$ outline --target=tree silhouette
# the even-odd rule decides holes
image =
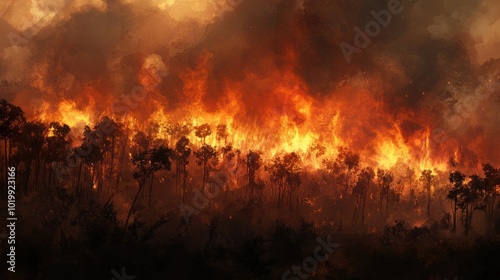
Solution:
[[[347,201],[350,190],[351,182],[351,178],[356,172],[359,166],[359,162],[360,158],[358,154],[351,151],[345,147],[340,147],[337,156],[332,160],[324,160],[325,167],[333,176],[332,181],[337,183],[338,185],[333,184],[333,190],[334,194],[339,196],[340,202],[340,228],[342,228],[342,221],[343,211],[347,206],[348,201]]]
[[[102,118],[100,122],[96,124],[95,129],[96,130],[103,134],[104,139],[103,144],[103,155],[109,155],[108,180],[107,179],[108,194],[110,190],[110,186],[115,178],[114,174],[114,170],[116,144],[119,137],[122,137],[124,133],[123,124],[116,122],[112,119],[106,116],[107,117]]]
[[[483,171],[485,175],[485,197],[486,207],[485,212],[486,210],[486,224],[487,222],[486,228],[489,233],[493,228],[495,220],[495,213],[496,205],[498,194],[497,190],[500,185],[500,168],[495,168],[489,164],[483,164]]]
[[[134,137],[133,139],[139,148],[139,152],[142,151],[146,151],[149,149],[151,142],[148,137],[144,132],[140,131],[138,131]]]
[[[44,124],[37,122],[28,121],[23,124],[21,128],[21,132],[16,138],[18,154],[19,154],[20,160],[24,161],[26,167],[26,171],[24,189],[25,195],[29,194],[31,182],[30,181],[32,170],[33,161],[35,161],[35,175],[36,179],[33,182],[33,187],[34,189],[38,180],[38,173],[40,165],[40,158],[43,147],[45,143],[44,132],[46,128]]]
[[[407,165],[404,169],[404,173],[402,179],[407,185],[408,183],[409,191],[409,203],[413,205],[414,208],[416,204],[415,195],[415,190],[413,187],[415,174],[415,170],[411,168],[408,166]]]
[[[362,222],[362,226],[366,225],[365,224],[365,207],[367,194],[369,190],[373,184],[373,178],[376,176],[374,171],[371,167],[367,167],[362,170],[358,176],[358,180],[356,184],[353,189],[353,194],[355,194],[357,199],[356,200],[355,209],[353,217],[353,221],[355,221],[360,202],[362,205],[362,216],[361,220]]]
[[[158,148],[152,148],[134,155],[132,159],[132,163],[136,170],[133,175],[138,182],[139,183],[139,187],[135,197],[128,213],[125,224],[125,228],[128,225],[130,217],[134,210],[135,205],[138,197],[141,191],[149,178],[153,180],[155,172],[162,170],[166,170],[167,171],[171,170],[171,160],[173,153],[173,151],[167,147],[161,146]],[[151,202],[151,196],[152,194],[150,189],[150,204]]]
[[[196,161],[198,165],[203,167],[202,189],[204,192],[206,183],[209,177],[209,173],[210,169],[216,165],[218,161],[218,152],[212,146],[205,144],[200,148],[200,149],[194,152],[196,159]]]
[[[22,126],[25,121],[24,113],[22,109],[8,102],[4,99],[0,99],[0,135],[4,142],[4,151],[5,173],[5,186],[7,186],[8,177],[7,174],[8,174],[7,169],[9,165],[9,140],[17,136],[20,132]],[[4,193],[2,190],[2,195]]]
[[[80,165],[78,173],[78,178],[76,191],[78,195],[80,192],[81,179],[82,171],[82,167],[85,167],[84,172],[89,175],[84,177],[84,187],[84,192],[89,200],[92,193],[92,190],[95,186],[97,189],[96,181],[99,181],[99,175],[98,169],[104,158],[103,149],[100,147],[102,139],[101,135],[95,131],[91,130],[89,126],[85,126],[83,134],[82,144],[75,150],[77,154],[80,159]]]
[[[389,171],[381,169],[377,169],[377,175],[379,183],[379,189],[380,195],[379,208],[382,213],[381,207],[383,199],[385,198],[386,214],[385,216],[388,217],[389,207],[389,199],[390,195],[391,185],[394,179],[394,175]]]
[[[476,210],[485,210],[484,197],[484,193],[486,186],[484,179],[476,175],[469,176],[470,181],[466,184],[464,186],[459,193],[458,198],[458,205],[461,210],[462,214],[461,220],[465,231],[465,235],[469,235],[468,234],[472,226],[473,215]]]
[[[205,123],[195,128],[195,134],[198,138],[202,139],[204,145],[207,136],[211,135],[211,129],[209,124]]]
[[[115,190],[119,192],[119,187],[122,180],[122,178],[124,174],[124,169],[126,166],[126,162],[127,162],[126,158],[128,158],[129,151],[131,151],[132,146],[130,143],[129,135],[132,133],[130,128],[124,125],[120,127],[122,128],[121,137],[119,137],[114,141],[118,140],[119,158],[118,163],[119,161],[118,169],[116,175],[116,179]]]
[[[450,173],[449,180],[452,185],[452,187],[449,191],[446,197],[448,199],[452,200],[453,202],[453,224],[452,231],[455,232],[456,230],[456,215],[458,204],[458,199],[459,195],[463,192],[464,185],[463,184],[466,177],[464,174],[458,171],[455,171]]]
[[[99,154],[99,158],[95,158],[94,169],[96,173],[97,192],[101,192],[103,188],[103,178],[105,174],[105,158],[109,156],[112,152],[112,138],[108,133],[104,133],[107,124],[103,123],[111,120],[103,119],[103,122],[99,123],[95,126],[93,130],[88,127],[85,128],[84,135],[85,136],[84,141],[90,141],[93,148],[99,150],[91,153]],[[109,183],[108,185],[108,192],[109,190]]]
[[[261,165],[261,153],[257,151],[257,152],[252,151],[250,150],[247,156],[246,164],[247,166],[248,181],[248,185],[250,189],[250,196],[253,200],[255,187],[256,185],[255,178],[256,172],[259,168]]]
[[[266,167],[266,171],[270,173],[270,179],[273,184],[277,185],[278,189],[277,193],[277,197],[278,207],[281,207],[283,205],[285,197],[285,187],[287,187],[288,191],[289,208],[291,212],[293,209],[292,199],[293,193],[297,193],[296,196],[298,201],[298,195],[297,191],[301,183],[300,177],[300,173],[302,169],[302,162],[300,158],[296,153],[292,152],[293,153],[286,154],[282,157],[278,155],[273,158],[271,164]],[[298,202],[297,205],[297,211],[299,210],[298,207]]]
[[[279,208],[283,204],[286,173],[285,167],[281,157],[276,155],[272,160],[270,164],[265,168],[270,175],[270,180],[272,184],[276,185],[277,189],[276,197],[277,199],[277,204]]]
[[[427,214],[428,218],[430,218],[431,212],[431,187],[434,183],[436,180],[437,176],[433,175],[431,170],[423,170],[421,175],[420,180],[423,184],[425,189],[427,192]]]
[[[226,184],[225,185],[225,198],[227,201],[229,191],[230,189],[230,182],[236,182],[237,180],[237,171],[239,167],[238,162],[241,153],[240,150],[234,150],[232,146],[228,145],[221,148],[221,152],[223,156],[224,166],[225,166],[225,170],[229,177]]]
[[[174,145],[176,141],[182,137],[187,137],[191,132],[192,128],[191,124],[182,124],[177,123],[173,124],[168,124],[166,128],[166,131],[170,138],[172,145]]]
[[[317,159],[326,153],[326,147],[318,143],[316,143],[308,149],[308,153],[315,156]]]
[[[67,139],[67,136],[71,130],[69,126],[65,124],[61,124],[57,122],[52,122],[48,127],[48,131],[45,140],[47,145],[45,151],[44,157],[49,171],[48,182],[50,186],[52,179],[52,166],[54,163],[63,162],[66,158],[71,141]],[[44,184],[47,182],[44,178]]]
[[[219,141],[224,141],[224,145],[226,145],[226,143],[228,135],[227,126],[224,124],[218,124],[216,128],[216,139]]]
[[[348,197],[350,185],[350,181],[353,174],[358,167],[360,158],[359,154],[353,152],[346,148],[341,148],[335,160],[334,169],[338,170],[340,174],[340,184],[343,190],[343,197]]]
[[[182,175],[183,180],[182,189],[182,196],[183,202],[185,202],[187,190],[186,187],[187,175],[188,175],[187,171],[188,159],[191,154],[191,148],[189,148],[189,139],[183,136],[177,142],[175,146],[174,157],[176,164],[176,190],[178,183],[178,178]]]
[[[142,152],[146,152],[152,145],[153,140],[152,142],[150,138],[150,137],[143,132],[142,131],[138,131],[135,135],[133,139],[133,141],[136,145],[135,146],[132,150],[132,154],[137,154]],[[143,191],[141,199],[145,195]]]
[[[284,167],[285,171],[286,181],[288,185],[289,189],[289,208],[291,212],[293,209],[293,201],[292,199],[294,192],[296,197],[296,208],[298,212],[299,206],[298,199],[299,201],[299,195],[298,191],[301,184],[300,173],[302,170],[302,162],[300,156],[293,152],[284,155],[283,160]]]

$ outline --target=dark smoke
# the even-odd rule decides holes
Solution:
[[[227,84],[238,84],[244,106],[238,116],[248,122],[260,122],[262,117],[271,114],[296,114],[294,118],[298,124],[304,121],[302,115],[288,111],[289,101],[283,102],[273,89],[277,82],[270,72],[293,73],[306,85],[304,91],[318,104],[331,100],[347,104],[358,104],[358,94],[341,89],[361,86],[374,92],[373,102],[355,110],[372,112],[374,104],[383,104],[380,109],[389,119],[382,121],[358,117],[352,113],[345,113],[352,132],[362,134],[360,139],[373,138],[379,129],[386,129],[391,121],[398,122],[405,138],[427,129],[443,129],[448,140],[457,142],[472,161],[487,161],[499,165],[500,151],[497,144],[500,135],[499,120],[498,88],[474,107],[466,108],[469,98],[482,86],[478,77],[498,79],[500,64],[498,49],[500,6],[495,0],[471,1],[432,0],[402,1],[403,13],[393,16],[389,25],[348,64],[339,46],[342,41],[353,45],[354,27],[362,28],[373,19],[369,12],[386,9],[388,0],[356,1],[339,0],[325,1],[312,0],[294,1],[245,0],[234,8],[226,5],[224,1],[186,0],[178,0],[169,8],[165,1],[138,1],[90,1],[84,6],[69,2],[56,12],[44,11],[50,18],[46,25],[26,43],[13,48],[7,34],[20,34],[43,14],[29,1],[11,1],[0,3],[0,30],[4,35],[0,41],[0,79],[2,83],[0,96],[23,107],[37,106],[34,100],[57,101],[63,99],[85,102],[81,92],[90,87],[99,93],[97,109],[108,110],[112,102],[141,82],[138,76],[145,59],[152,54],[160,55],[170,74],[162,80],[155,97],[172,110],[192,101],[186,93],[185,76],[191,71],[206,70],[206,86],[201,98],[206,112],[216,112],[225,106]],[[143,113],[147,115],[156,108],[145,106]],[[444,144],[440,142],[433,147],[440,150]],[[262,107],[255,104],[269,104]]]

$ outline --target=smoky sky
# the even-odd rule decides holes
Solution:
[[[260,102],[272,102],[270,72],[292,73],[305,85],[303,90],[314,102],[336,101],[348,103],[358,96],[342,89],[347,86],[357,85],[361,79],[366,89],[376,88],[373,99],[387,115],[395,119],[403,117],[399,122],[403,135],[409,136],[427,127],[438,127],[446,131],[448,137],[460,142],[464,149],[475,149],[474,145],[485,145],[483,156],[491,160],[500,158],[500,150],[495,145],[500,135],[498,112],[500,108],[496,87],[487,99],[482,99],[465,114],[460,106],[482,86],[479,77],[496,80],[500,69],[500,4],[494,0],[439,0],[401,1],[402,13],[392,16],[389,24],[358,54],[352,54],[349,64],[338,45],[343,42],[354,46],[355,27],[362,29],[374,19],[370,11],[387,10],[388,0],[283,1],[259,0],[228,1],[222,0],[169,0],[57,1],[56,9],[44,6],[42,1],[33,0],[11,1],[0,3],[0,33],[0,79],[2,83],[0,97],[28,107],[32,100],[82,100],[81,91],[90,86],[102,96],[104,107],[139,83],[138,74],[145,59],[152,54],[159,55],[170,72],[158,86],[159,97],[173,109],[186,102],[186,73],[203,67],[206,82],[201,99],[207,112],[215,112],[223,107],[227,84],[240,84],[245,118],[259,117],[263,112],[254,106]],[[8,34],[15,34],[27,39],[14,47]],[[38,21],[42,27],[32,36],[27,36],[30,26]],[[287,110],[275,106],[279,114]],[[456,114],[462,120],[456,124]]]

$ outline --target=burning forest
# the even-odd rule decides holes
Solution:
[[[2,279],[312,279],[497,279],[500,274],[500,116],[500,4],[494,1],[369,0],[365,1],[259,0],[8,0],[0,3],[0,51],[1,215],[7,226],[0,234],[2,255],[8,260]]]

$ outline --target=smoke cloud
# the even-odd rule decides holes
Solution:
[[[417,147],[425,144],[412,142],[417,135],[439,129],[446,135],[430,144],[436,152],[452,153],[457,146],[465,159],[473,165],[482,162],[499,163],[499,87],[493,86],[500,76],[500,3],[494,0],[472,1],[432,0],[400,1],[403,8],[368,46],[352,56],[349,64],[339,46],[343,42],[353,45],[357,27],[363,29],[373,18],[371,12],[387,9],[388,0],[355,1],[225,0],[51,0],[10,0],[0,2],[0,80],[2,84],[0,96],[34,113],[43,101],[54,105],[63,100],[75,102],[77,107],[88,106],[90,95],[96,112],[109,112],[113,102],[128,94],[134,86],[144,84],[143,70],[146,62],[160,67],[169,73],[150,94],[155,102],[143,104],[136,116],[146,118],[162,105],[165,111],[174,113],[181,108],[201,108],[208,113],[223,111],[249,126],[266,123],[270,126],[280,123],[279,118],[285,115],[299,127],[323,119],[330,122],[339,109],[343,133],[351,135],[347,143],[358,149],[376,149],[369,145],[387,130],[397,127],[406,143]]]

